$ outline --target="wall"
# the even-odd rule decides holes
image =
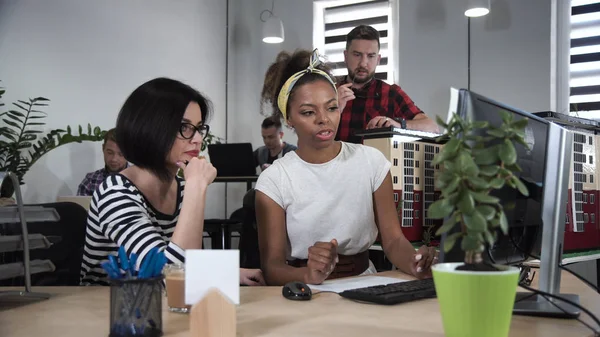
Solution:
[[[216,134],[225,134],[225,62],[226,37],[225,26],[226,2],[219,0],[179,0],[175,1],[153,0],[120,1],[116,0],[91,1],[65,0],[42,1],[38,0],[9,0],[0,2],[0,80],[8,90],[4,99],[5,103],[42,95],[51,99],[46,122],[49,128],[91,123],[106,129],[113,127],[120,107],[130,92],[145,81],[158,76],[166,76],[181,80],[206,93],[214,103],[215,113],[210,125]],[[49,153],[36,163],[25,177],[26,186],[25,197],[29,203],[54,201],[57,195],[73,195],[85,173],[103,167],[100,142],[66,145]],[[224,186],[215,183],[209,190],[207,217],[218,217],[222,215]]]
[[[467,88],[467,20],[462,7],[444,0],[398,0],[398,6],[399,74],[397,82],[426,114],[433,118],[437,115],[445,121],[449,105],[450,87]]]
[[[492,0],[490,14],[482,18],[471,19],[471,86],[472,90],[518,108],[531,112],[550,110],[553,105],[552,101],[556,99],[552,93],[551,68],[553,54],[552,45],[552,0],[530,0],[526,1],[510,0]]]
[[[227,137],[229,142],[251,142],[254,148],[264,145],[260,134],[260,125],[265,116],[260,114],[260,93],[262,89],[265,73],[270,64],[274,62],[278,53],[283,50],[292,52],[298,48],[312,49],[312,2],[307,0],[280,0],[275,2],[274,12],[283,21],[285,32],[285,41],[280,44],[267,44],[262,42],[262,23],[260,19],[260,13],[265,9],[270,9],[272,2],[267,0],[230,0],[229,20],[230,24],[228,83],[229,92],[228,102],[229,108]],[[227,214],[242,206],[241,201],[245,191],[245,183],[229,183],[228,188],[228,201]],[[297,138],[293,131],[284,127],[284,141],[293,144],[297,144]]]

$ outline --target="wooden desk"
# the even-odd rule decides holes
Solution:
[[[296,302],[284,299],[281,295],[281,287],[241,287],[241,303],[237,315],[237,334],[244,337],[261,336],[347,336],[444,337],[437,299],[432,299],[391,306],[356,303],[342,298],[336,294],[328,293],[314,295],[312,301]],[[53,294],[51,299],[14,307],[0,302],[0,335],[4,337],[17,336],[59,336],[63,337],[98,336],[108,336],[109,291],[108,287],[34,287],[35,289]],[[575,320],[569,320],[513,316],[510,337],[565,337],[591,336],[590,330]],[[562,273],[562,291],[580,294],[582,304],[596,314],[600,314],[600,296],[570,274]],[[165,307],[163,317],[164,337],[189,336],[189,315],[170,313]],[[403,277],[399,272],[385,272],[380,275]],[[592,321],[582,316],[587,323]]]

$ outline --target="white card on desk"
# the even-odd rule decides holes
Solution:
[[[215,288],[225,295],[234,304],[239,304],[239,250],[186,250],[185,277],[185,303],[188,305],[193,305],[200,301],[210,289]]]

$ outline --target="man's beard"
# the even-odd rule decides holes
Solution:
[[[118,173],[126,168],[127,165],[126,164],[116,170],[112,170],[112,169],[109,165],[105,165],[107,171],[109,171],[111,173]]]
[[[375,71],[368,73],[368,75],[364,78],[356,78],[356,73],[363,70],[366,71],[366,69],[358,68],[357,70],[353,71],[348,70],[348,75],[352,82],[358,84],[363,84],[367,83],[373,79],[375,75]]]

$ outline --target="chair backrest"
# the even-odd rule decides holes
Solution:
[[[76,203],[80,205],[87,211],[89,211],[89,209],[92,197],[90,196],[58,196],[57,198],[57,202],[71,202]]]
[[[47,249],[36,249],[30,251],[30,260],[40,259],[52,261],[56,268],[54,272],[34,274],[31,275],[32,286],[75,286],[79,285],[80,272],[83,254],[88,212],[78,203],[70,202],[59,202],[35,205],[55,208],[60,217],[59,222],[46,222],[40,223],[28,222],[28,230],[29,234],[39,233],[47,237],[60,237],[60,240]],[[6,227],[6,235],[17,235],[22,232],[19,226]],[[18,261],[22,261],[22,253],[18,252],[13,254]],[[23,283],[22,278],[18,280],[13,280],[12,285],[17,286]]]
[[[245,268],[260,268],[260,256],[258,242],[257,224],[256,220],[255,203],[255,190],[250,188],[246,193],[243,199],[243,205],[244,215],[242,223],[242,231],[239,244],[240,256],[240,267]]]

